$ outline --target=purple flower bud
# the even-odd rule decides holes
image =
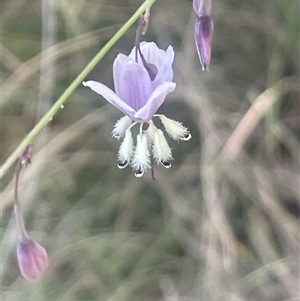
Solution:
[[[212,4],[211,0],[193,0],[193,7],[195,12],[199,17],[205,15],[210,15],[211,12]]]
[[[25,239],[20,241],[17,250],[17,255],[19,267],[22,274],[24,278],[32,280],[41,277],[48,267],[49,263],[48,262],[48,256],[46,250],[42,246],[30,239]]]
[[[213,21],[209,16],[205,15],[200,17],[196,16],[196,19],[194,25],[194,36],[198,53],[199,58],[202,66],[202,70],[208,70],[209,68],[210,61],[211,55],[211,47],[213,31]]]

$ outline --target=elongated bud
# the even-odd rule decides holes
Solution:
[[[195,12],[199,17],[205,15],[210,15],[212,7],[212,1],[210,0],[193,0],[193,7]]]
[[[46,250],[40,245],[34,241],[30,239],[20,240],[17,250],[17,255],[19,267],[22,274],[24,278],[32,280],[36,279],[41,277],[47,269],[49,264],[48,260],[48,256]]]
[[[205,15],[200,17],[196,16],[195,22],[194,25],[194,36],[197,50],[200,61],[202,66],[202,70],[208,70],[209,68],[210,61],[211,57],[211,48],[213,32],[213,21],[209,16]]]

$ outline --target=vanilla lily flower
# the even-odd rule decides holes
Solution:
[[[159,117],[167,133],[175,140],[188,140],[191,136],[187,128],[180,123],[164,116],[155,114],[164,101],[167,95],[175,89],[176,85],[173,81],[173,71],[172,66],[174,58],[174,53],[173,49],[170,45],[166,51],[159,49],[155,43],[143,42],[134,47],[129,55],[119,54],[115,60],[113,66],[113,73],[115,92],[99,82],[93,81],[83,82],[83,85],[90,88],[97,93],[101,95],[118,109],[125,114],[115,125],[111,135],[118,139],[123,138],[118,154],[119,168],[125,168],[129,163],[136,172],[135,175],[140,178],[148,168],[152,168],[152,157],[157,162],[168,168],[171,166],[167,161],[172,159],[171,150],[166,140],[162,131],[155,126],[152,120],[153,117]],[[134,147],[134,139],[131,132],[132,127],[137,124],[140,124],[140,128],[139,133],[136,138],[136,144]]]

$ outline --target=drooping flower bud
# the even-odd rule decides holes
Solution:
[[[194,25],[194,36],[196,44],[196,46],[199,58],[202,66],[202,70],[208,70],[209,68],[210,61],[211,57],[211,48],[213,32],[213,21],[209,16],[205,15],[203,16],[196,16],[195,22]]]
[[[36,279],[41,277],[47,269],[49,264],[48,261],[48,256],[46,250],[40,245],[34,241],[29,238],[20,241],[17,250],[17,255],[19,267],[22,274],[24,278],[32,280]]]

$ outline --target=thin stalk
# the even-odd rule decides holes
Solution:
[[[60,109],[65,102],[72,94],[75,90],[98,63],[108,52],[112,47],[127,31],[136,21],[140,16],[143,13],[153,5],[156,0],[146,0],[137,10],[132,16],[111,39],[107,43],[96,55],[84,69],[75,79],[59,98],[49,110],[26,136],[12,153],[3,164],[0,169],[0,179],[2,179],[5,174],[15,161],[22,153],[27,146],[31,144],[34,139]]]
[[[25,228],[24,222],[22,209],[21,205],[19,201],[18,193],[19,181],[20,173],[22,169],[22,165],[21,158],[19,158],[16,168],[15,173],[15,178],[14,197],[14,212],[17,225],[17,228],[19,232],[20,238],[21,241],[25,241],[30,238],[29,237]]]

